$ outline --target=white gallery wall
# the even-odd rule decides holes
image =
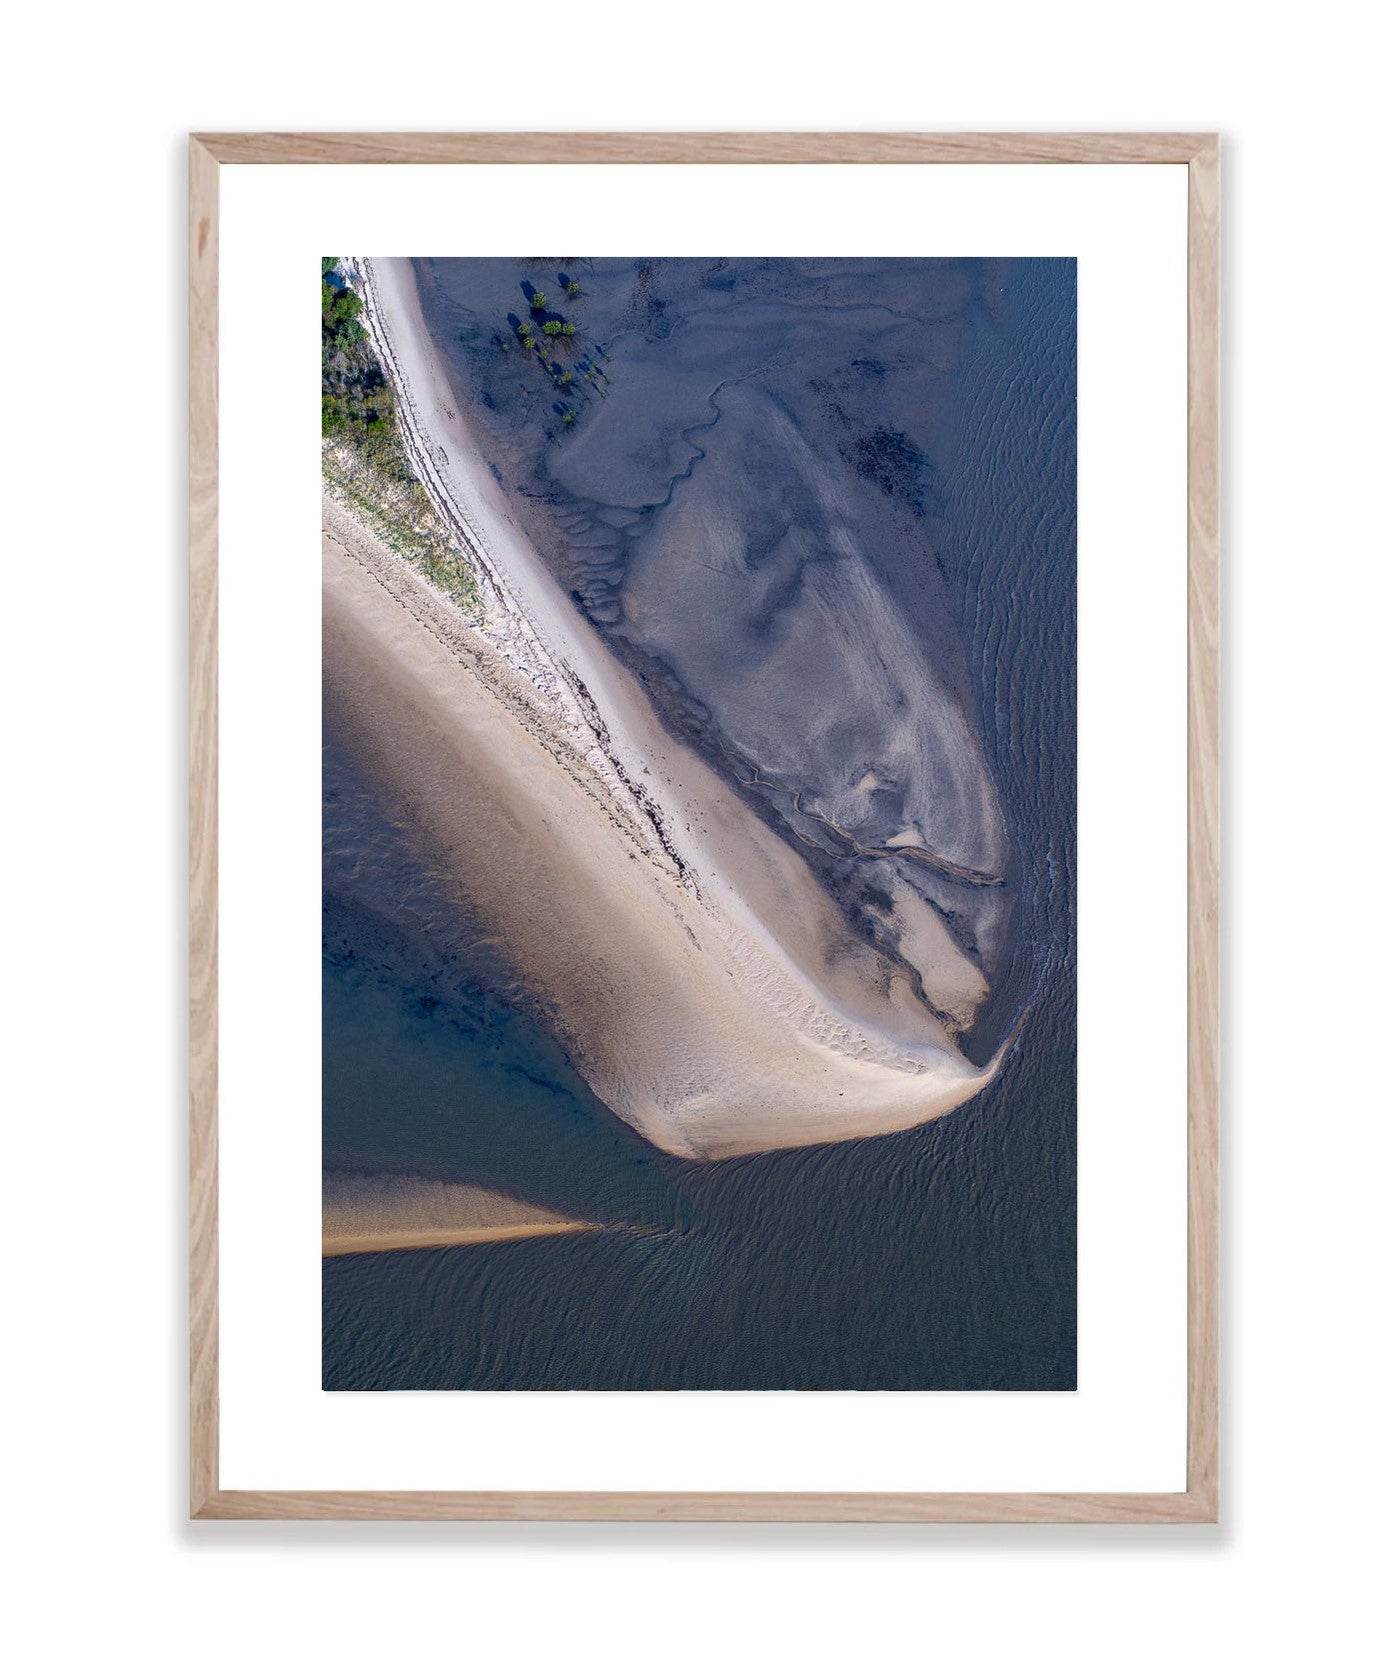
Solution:
[[[1110,4],[781,10],[718,0],[688,10],[597,0],[529,9],[247,2],[235,10],[81,5],[12,23],[4,267],[6,471],[3,702],[7,744],[4,1193],[11,1621],[32,1674],[550,1673],[1135,1675],[1368,1672],[1385,1646],[1393,1499],[1392,1262],[1394,958],[1393,842],[1395,330],[1392,144],[1381,125],[1391,61],[1373,8],[1344,0],[1327,10],[1196,2],[1150,13]],[[1226,1085],[1224,1522],[1218,1530],[847,1530],[200,1526],[183,1520],[183,669],[184,133],[191,128],[609,127],[1220,128],[1225,132]]]

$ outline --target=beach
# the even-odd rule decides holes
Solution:
[[[991,1074],[970,1067],[926,1014],[921,1022],[907,1000],[908,1038],[880,1039],[855,1015],[843,1016],[770,952],[751,912],[741,923],[724,916],[725,899],[686,888],[666,848],[643,851],[634,828],[600,800],[576,764],[565,769],[539,709],[512,712],[442,638],[447,607],[386,548],[329,500],[325,509],[323,629],[326,691],[390,808],[433,858],[436,870],[507,950],[513,971],[547,1002],[552,1022],[598,1096],[658,1147],[689,1158],[712,1158],[862,1135],[917,1124],[966,1100]],[[756,900],[784,907],[805,886],[795,859],[764,888],[759,857],[746,884]],[[807,890],[813,920],[824,911],[813,883]],[[477,650],[480,666],[493,664],[484,642]]]
[[[326,686],[375,779],[530,987],[588,1083],[612,1111],[667,1153],[704,1159],[866,1136],[920,1124],[963,1104],[995,1074],[996,1060],[975,1068],[953,1041],[985,996],[985,979],[928,908],[910,902],[906,965],[854,939],[812,872],[699,756],[662,727],[633,677],[589,629],[554,583],[472,444],[428,344],[406,264],[361,263],[375,348],[393,377],[410,454],[434,501],[472,554],[485,584],[482,623],[474,627],[331,499],[326,503]]]
[[[392,381],[405,440],[481,586],[466,610],[335,498],[325,502],[325,1170],[376,1203],[366,1227],[325,1235],[323,1382],[331,1389],[1046,1388],[1073,1387],[1073,265],[602,260],[583,268],[575,383],[601,367],[576,426],[554,437],[548,371],[506,338],[529,264],[498,259],[347,263]],[[528,1213],[449,1211],[393,1180],[499,1194]]]

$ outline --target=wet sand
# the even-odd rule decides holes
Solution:
[[[810,960],[840,935],[838,921],[798,859],[789,855],[763,879],[764,853],[750,857],[744,896],[698,889],[679,874],[668,850],[641,851],[632,824],[602,802],[584,776],[565,767],[534,711],[512,712],[447,641],[474,642],[475,658],[505,684],[494,649],[448,616],[453,610],[332,501],[326,501],[324,628],[325,689],[347,739],[398,822],[506,952],[513,971],[534,991],[586,1080],[613,1111],[668,1153],[708,1159],[884,1132],[921,1123],[966,1101],[992,1074],[972,1067],[912,995],[883,1000],[903,1032],[878,1036],[857,1016],[840,1014],[773,946],[758,918],[808,912]],[[845,966],[869,957],[852,950]]]
[[[600,1099],[662,1150],[703,1159],[872,1135],[921,1124],[964,1103],[994,1075],[999,1059],[978,1070],[957,1050],[952,1033],[969,1024],[986,993],[985,979],[926,906],[902,904],[910,929],[896,961],[854,936],[809,868],[697,754],[664,730],[636,680],[572,607],[522,531],[462,422],[429,346],[407,264],[363,264],[369,284],[366,318],[399,393],[409,452],[430,493],[482,573],[485,613],[475,629],[332,500],[326,502],[325,672],[328,696],[393,816],[493,935]]]
[[[513,1197],[468,1184],[445,1183],[429,1179],[388,1174],[368,1175],[330,1174],[323,1183],[323,1256],[467,1245],[582,1232],[595,1227],[528,1204]]]
[[[322,1256],[328,1258],[346,1255],[450,1247],[474,1246],[544,1236],[578,1234],[595,1227],[579,1222],[541,1223],[481,1228],[406,1229],[340,1237],[323,1237]]]

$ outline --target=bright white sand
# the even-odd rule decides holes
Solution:
[[[332,502],[327,509],[325,624],[327,689],[386,794],[552,1014],[587,1081],[611,1108],[660,1147],[688,1157],[716,1157],[887,1132],[927,1121],[963,1103],[995,1073],[971,1067],[901,973],[850,934],[813,874],[703,761],[663,731],[633,678],[565,598],[512,516],[460,419],[428,347],[411,278],[399,263],[372,263],[367,319],[404,403],[410,452],[441,512],[457,529],[485,575],[489,611],[479,633]],[[918,921],[905,949],[934,1005],[951,1019],[968,1019],[984,986],[932,911]]]

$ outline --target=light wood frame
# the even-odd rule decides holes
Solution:
[[[1218,741],[1219,383],[1218,136],[1208,133],[1013,134],[787,133],[206,134],[191,137],[189,150],[189,542],[190,542],[190,1513],[196,1518],[411,1519],[412,1520],[696,1520],[1016,1523],[1210,1523],[1218,1520],[1218,1037],[1219,741]],[[224,164],[1178,164],[1188,167],[1188,1242],[1187,1490],[1138,1494],[246,1491],[218,1483],[218,1244],[217,1244],[217,347],[219,169]]]

